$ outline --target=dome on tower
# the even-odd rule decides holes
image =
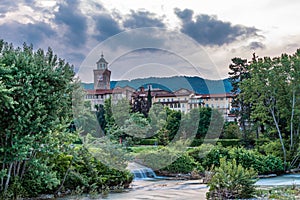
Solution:
[[[103,54],[102,52],[101,57],[97,62],[96,65],[97,63],[97,69],[103,69],[103,70],[107,69],[108,63],[104,58]]]
[[[97,65],[99,63],[103,63],[108,64],[108,63],[104,58],[104,56],[102,52],[101,57],[97,62]]]

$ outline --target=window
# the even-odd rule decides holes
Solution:
[[[186,107],[185,106],[185,104],[182,104],[182,108]]]
[[[165,102],[165,99],[163,99],[163,102]]]
[[[218,101],[218,98],[216,96],[215,101]]]
[[[178,104],[178,108],[182,107],[181,106],[179,102]]]

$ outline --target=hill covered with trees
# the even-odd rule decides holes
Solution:
[[[137,89],[142,86],[147,87],[148,85],[152,85],[152,88],[158,88],[170,91],[175,91],[184,88],[195,91],[196,93],[205,94],[214,94],[219,93],[230,92],[232,88],[231,84],[228,79],[218,80],[209,80],[198,77],[178,76],[173,77],[153,77],[140,79],[136,79],[129,81],[130,80],[111,81],[111,90],[118,86],[122,87],[129,86],[133,88]],[[85,89],[93,89],[93,83],[82,83]]]

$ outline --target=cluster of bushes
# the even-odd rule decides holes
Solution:
[[[4,195],[3,198],[13,199],[19,197],[32,197],[37,196],[40,194],[54,194],[80,191],[80,193],[99,193],[114,188],[122,189],[123,188],[127,188],[133,179],[133,175],[128,170],[122,171],[107,166],[97,159],[85,148],[81,146],[77,146],[71,154],[61,153],[50,158],[48,165],[42,165],[37,162],[33,163],[30,163],[30,169],[22,180],[15,178],[12,184]]]
[[[205,169],[209,169],[214,166],[220,166],[220,158],[226,157],[228,161],[235,159],[237,163],[242,165],[243,167],[248,168],[252,167],[256,171],[260,174],[269,174],[274,173],[279,174],[283,172],[284,166],[283,162],[280,158],[273,155],[265,155],[261,153],[256,150],[249,150],[242,147],[224,147],[219,145],[213,146],[209,144],[205,144],[200,146],[201,147],[192,148],[188,151],[191,156],[202,165]]]
[[[204,144],[197,147],[189,147],[187,151],[185,147],[179,147],[175,144],[171,146],[159,147],[148,146],[146,147],[134,147],[130,148],[137,158],[146,165],[156,170],[166,171],[170,173],[189,173],[195,170],[203,173],[205,168],[208,170],[214,167],[220,167],[220,158],[225,158],[229,161],[236,160],[236,163],[247,169],[252,168],[259,174],[274,174],[272,173],[281,174],[284,170],[284,165],[282,160],[280,157],[270,154],[264,154],[254,149],[247,149],[243,147],[224,147],[220,145]]]
[[[55,168],[57,171],[60,178],[64,177],[66,171],[69,170],[69,173],[66,177],[65,182],[63,186],[65,190],[75,190],[79,187],[83,192],[88,193],[94,191],[100,192],[104,188],[110,188],[118,186],[124,188],[128,187],[133,179],[133,175],[128,171],[121,171],[110,167],[105,165],[101,161],[96,158],[86,149],[82,147],[79,147],[76,154],[70,158],[70,155],[62,155],[54,159]]]
[[[169,165],[163,168],[162,171],[167,171],[171,173],[183,173],[185,174],[193,172],[191,171],[203,172],[204,170],[202,166],[192,157],[186,153],[185,153],[182,155],[175,161]]]
[[[186,148],[185,143],[184,145],[181,141],[177,141],[173,145],[161,147],[162,146],[156,147],[149,147],[145,148],[137,147],[131,148],[131,151],[135,153],[137,159],[145,165],[157,171],[171,173],[181,173],[186,174],[196,170],[196,171],[203,172],[204,170],[200,164],[191,156],[185,152]]]

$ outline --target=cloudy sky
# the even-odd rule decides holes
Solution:
[[[16,1],[6,0],[1,0],[0,9],[0,38],[17,46],[21,46],[23,42],[32,43],[34,47],[46,49],[49,45],[58,55],[74,65],[83,81],[92,81],[92,71],[102,52],[109,63],[112,71],[112,80],[138,78],[150,76],[167,76],[180,75],[201,76],[205,78],[215,79],[227,77],[228,68],[231,58],[236,57],[250,58],[254,52],[259,56],[277,56],[283,53],[294,53],[296,49],[300,47],[300,28],[298,20],[300,19],[300,1],[296,0],[245,0],[241,1],[235,0],[224,1],[220,0],[191,0],[187,1],[163,0],[148,1],[144,0],[111,0],[107,1],[93,0],[20,0]]]

